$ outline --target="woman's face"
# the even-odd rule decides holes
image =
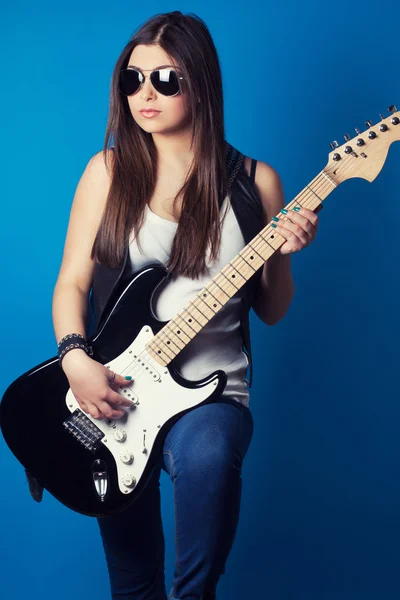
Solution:
[[[175,96],[168,97],[156,91],[149,78],[151,71],[161,66],[168,66],[172,68],[177,68],[177,66],[158,45],[139,45],[134,48],[130,56],[127,67],[134,66],[140,69],[146,77],[142,86],[136,93],[127,97],[130,110],[133,118],[142,129],[150,133],[169,133],[180,130],[188,124],[188,116],[184,104],[185,91],[182,87],[182,79],[180,82],[182,91]],[[148,119],[139,112],[143,109],[155,109],[160,111],[157,115]]]

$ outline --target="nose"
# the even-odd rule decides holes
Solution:
[[[143,100],[148,98],[154,96],[155,92],[155,90],[151,82],[149,77],[146,77],[141,89],[140,94],[141,99]]]

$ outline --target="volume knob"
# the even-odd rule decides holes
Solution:
[[[130,474],[126,474],[122,476],[122,483],[127,487],[133,487],[136,485],[136,481],[135,477]]]
[[[125,441],[127,436],[126,432],[124,430],[116,428],[116,429],[113,430],[113,436],[116,441],[121,442]]]
[[[127,451],[123,453],[120,456],[121,461],[125,464],[130,464],[133,462],[134,458],[133,454]]]

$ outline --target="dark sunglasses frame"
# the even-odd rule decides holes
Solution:
[[[130,96],[136,94],[143,86],[147,77],[150,79],[151,83],[157,92],[168,97],[172,97],[177,95],[181,92],[181,88],[179,80],[184,80],[185,78],[179,75],[179,71],[176,69],[167,67],[167,68],[158,69],[154,69],[149,75],[145,75],[141,70],[137,69],[121,69],[120,73],[119,84],[119,89],[122,94],[126,96]],[[178,85],[179,89],[175,94],[166,94],[161,91],[157,88],[159,81],[153,75],[163,71],[172,71],[176,76],[178,81]],[[129,72],[127,71],[132,71],[140,74],[143,78],[143,80],[135,91],[130,94],[127,94],[122,91],[121,82],[122,73]]]

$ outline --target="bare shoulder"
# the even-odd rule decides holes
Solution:
[[[282,183],[280,176],[276,170],[269,164],[259,160],[257,160],[255,176],[255,186],[257,190],[264,209],[265,221],[267,223],[271,220],[272,216],[276,215],[285,205],[284,195]],[[247,174],[250,175],[251,164],[252,158],[245,156],[245,169]]]
[[[97,178],[100,178],[99,183],[104,182],[109,184],[111,175],[114,158],[114,154],[113,150],[108,149],[106,153],[102,150],[94,154],[89,160],[85,170]]]
[[[111,179],[111,164],[113,151],[107,150],[108,156],[102,151],[97,152],[88,161],[77,185],[72,203],[64,248],[63,256],[57,282],[74,283],[85,293],[89,291],[94,268],[94,262],[91,258],[91,250],[106,205]]]

